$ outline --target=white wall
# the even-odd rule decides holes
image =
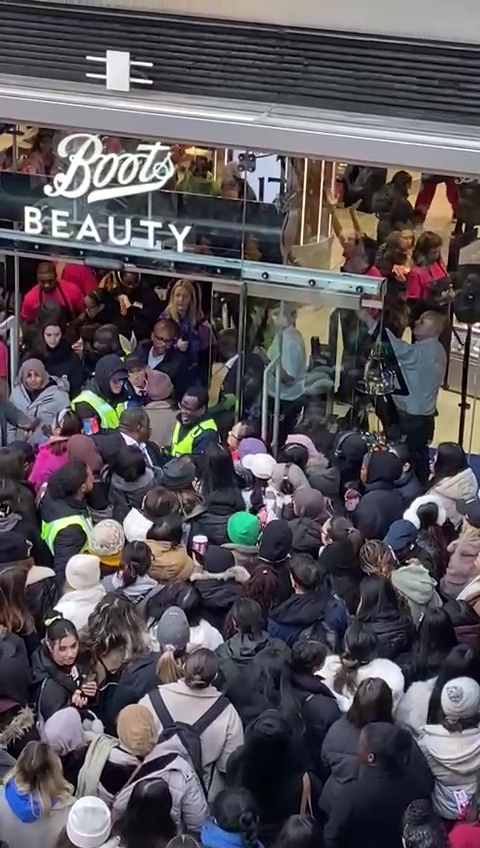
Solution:
[[[85,5],[103,8],[119,8],[154,11],[183,15],[188,14],[276,24],[281,25],[310,27],[401,36],[405,36],[480,43],[480,0],[401,0],[342,0],[338,3],[331,0],[265,0],[260,3],[256,0],[53,0],[67,5]]]

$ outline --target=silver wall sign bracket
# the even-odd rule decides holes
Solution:
[[[85,59],[89,62],[101,64],[105,66],[105,73],[86,72],[87,79],[93,79],[105,81],[107,90],[119,92],[129,92],[132,84],[141,85],[152,85],[154,82],[144,75],[132,77],[130,72],[134,68],[152,68],[154,63],[139,61],[132,61],[130,52],[113,50],[106,50],[106,57],[87,55]]]

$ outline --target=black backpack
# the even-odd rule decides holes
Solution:
[[[162,725],[162,730],[157,745],[175,736],[179,738],[195,770],[204,789],[203,771],[201,745],[201,736],[204,732],[224,711],[231,704],[225,696],[221,695],[210,708],[191,725],[184,722],[175,721],[167,708],[158,688],[149,693],[151,703]]]

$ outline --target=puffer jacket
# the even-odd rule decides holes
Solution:
[[[12,778],[6,785],[0,788],[0,843],[11,848],[35,848],[40,845],[44,848],[54,848],[60,835],[66,824],[70,806],[75,802],[73,796],[55,805],[48,815],[42,815],[37,801],[33,795],[24,794],[15,786],[15,782]]]
[[[125,810],[134,787],[141,780],[151,780],[156,777],[161,777],[167,783],[172,799],[171,814],[180,832],[198,833],[208,816],[208,805],[199,779],[193,767],[185,754],[178,736],[173,736],[155,747],[152,752],[148,754],[139,770],[135,775],[133,780],[118,793],[114,802],[112,812],[114,821],[118,819]],[[158,770],[154,769],[157,760]]]
[[[191,573],[190,582],[194,583],[202,599],[202,611],[203,617],[218,629],[222,631],[225,618],[234,603],[243,593],[242,587],[249,581],[250,575],[246,569],[240,566],[233,566],[225,571],[218,573],[211,573],[204,571]]]
[[[437,813],[445,819],[456,820],[458,816],[458,809],[455,793],[463,790],[471,801],[478,793],[478,774],[480,770],[480,727],[469,728],[459,732],[450,732],[442,725],[426,725],[421,730],[418,737],[418,744],[425,757],[435,779],[433,802]]]
[[[479,487],[477,479],[472,469],[467,468],[450,478],[446,478],[440,481],[429,490],[427,494],[434,493],[438,498],[446,511],[447,519],[449,519],[455,528],[458,528],[463,519],[457,508],[458,501],[468,501],[474,499],[477,495]]]
[[[292,552],[302,554],[311,554],[315,559],[318,557],[321,544],[321,539],[320,535],[321,527],[317,521],[307,517],[299,517],[293,519],[288,522],[289,526],[292,531]]]
[[[227,525],[229,519],[233,513],[244,510],[244,503],[240,489],[224,489],[211,494],[206,502],[206,508],[200,516],[196,518],[193,524],[193,533],[207,536],[208,540],[210,544],[220,546],[229,542],[227,531]]]
[[[392,610],[366,623],[368,627],[375,633],[378,643],[377,653],[379,657],[394,660],[401,654],[409,651],[413,643],[415,636],[415,628],[411,617],[405,613],[396,610]]]
[[[480,538],[476,539],[471,539],[460,536],[460,538],[450,543],[448,550],[451,555],[446,572],[440,582],[442,592],[449,597],[453,598],[457,598],[459,594],[478,573],[475,564],[475,560],[480,551]]]
[[[376,677],[385,681],[392,691],[393,707],[395,709],[403,696],[405,683],[404,676],[399,666],[391,660],[376,658],[356,669],[355,691],[364,679]],[[335,690],[335,678],[341,666],[341,660],[339,655],[331,655],[326,657],[324,664],[318,675],[335,695],[341,712],[347,712],[352,704],[355,693],[345,687],[340,693]]]
[[[49,436],[43,431],[42,427],[51,427],[57,414],[69,406],[70,400],[68,390],[68,380],[51,377],[48,384],[32,403],[26,390],[22,384],[17,384],[13,389],[10,398],[12,404],[32,421],[37,419],[40,423],[32,434],[27,433],[11,426],[8,429],[8,441],[28,440],[33,446],[48,442]]]

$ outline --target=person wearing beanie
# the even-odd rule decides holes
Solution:
[[[64,593],[55,606],[56,610],[62,614],[64,618],[71,621],[79,631],[86,627],[89,616],[99,601],[105,596],[105,590],[100,581],[101,574],[100,569],[100,561],[97,555],[79,554],[69,559],[66,566]]]
[[[202,609],[204,618],[214,627],[223,633],[225,619],[237,598],[241,596],[243,588],[250,578],[249,570],[240,565],[236,565],[232,551],[220,546],[210,545],[205,555],[203,569],[195,572],[190,576],[190,582],[194,583],[202,599]]]
[[[476,681],[468,677],[459,677],[451,680],[444,684],[440,699],[442,722],[436,725],[424,725],[419,731],[418,742],[435,779],[433,801],[436,812],[448,821],[454,821],[461,817],[463,812],[459,807],[459,793],[463,794],[467,806],[476,800],[478,790],[477,781],[480,768],[480,687]]]
[[[265,528],[260,541],[259,550],[259,563],[266,562],[274,568],[278,579],[279,587],[279,602],[283,601],[290,597],[292,593],[292,587],[288,565],[292,551],[293,533],[287,521],[280,519],[269,523]]]
[[[174,606],[170,606],[162,615],[158,623],[156,631],[157,642],[162,651],[175,650],[185,650],[190,640],[190,627],[184,611],[180,607]]]
[[[242,566],[251,572],[255,568],[258,563],[258,553],[259,549],[258,544],[261,531],[261,523],[259,517],[245,511],[235,513],[229,517],[227,524],[227,536],[229,541],[221,546],[233,553],[235,564]]]
[[[150,369],[147,373],[147,384],[146,389],[148,398],[145,409],[149,417],[151,428],[151,439],[161,448],[171,444],[173,431],[176,423],[176,413],[172,405],[173,385],[169,376],[161,371]]]
[[[121,555],[125,542],[125,537],[122,526],[119,522],[112,519],[104,519],[95,525],[91,534],[89,547],[90,553],[96,555],[100,561],[102,572],[106,575],[112,569],[117,569],[120,564]]]
[[[99,798],[91,796],[86,796],[76,801],[70,809],[67,820],[66,829],[66,834],[71,844],[77,848],[100,848],[108,841],[111,830],[111,813],[105,802]]]
[[[383,539],[392,523],[403,516],[404,506],[401,494],[395,487],[395,481],[400,477],[402,470],[402,463],[396,455],[387,451],[375,451],[370,454],[366,474],[365,493],[356,507],[351,513],[350,517],[355,526],[362,534],[366,540],[373,539]]]
[[[408,805],[403,817],[403,827],[402,840],[404,848],[448,848],[449,842],[442,820],[434,810],[430,799],[414,800]],[[462,848],[460,843],[455,848]],[[450,841],[451,848],[453,848],[452,842]],[[463,848],[469,848],[465,844]],[[475,848],[475,844],[470,847]]]

